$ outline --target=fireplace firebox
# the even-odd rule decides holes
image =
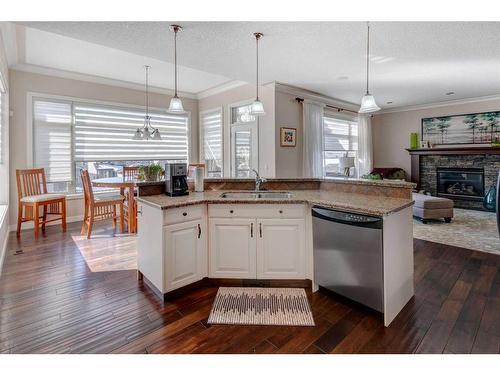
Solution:
[[[484,170],[480,168],[437,168],[437,195],[439,196],[457,199],[472,200],[482,200],[484,195]]]

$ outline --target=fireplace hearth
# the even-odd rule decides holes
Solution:
[[[471,200],[482,200],[484,196],[484,169],[478,168],[437,168],[437,195],[439,196],[458,199]]]

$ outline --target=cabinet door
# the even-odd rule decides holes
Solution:
[[[181,287],[202,279],[205,275],[204,268],[206,269],[206,247],[205,243],[206,239],[203,226],[203,221],[198,220],[188,222],[170,225],[164,227],[164,238],[165,244],[164,248],[165,254],[165,289],[168,291]]]
[[[213,278],[231,278],[256,279],[256,223],[254,219],[231,219],[215,218],[210,220],[209,276]]]
[[[257,277],[260,279],[303,279],[305,276],[305,224],[303,219],[260,219],[257,223],[258,226],[257,231],[258,238],[257,245]]]

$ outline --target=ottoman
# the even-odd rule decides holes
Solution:
[[[454,202],[450,199],[439,197],[430,196],[423,194],[417,193],[413,193],[414,206],[413,207],[413,216],[420,218],[425,225],[428,219],[444,219],[448,224],[453,217],[453,212]]]

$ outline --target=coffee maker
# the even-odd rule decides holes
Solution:
[[[165,185],[166,194],[170,196],[180,196],[189,194],[188,190],[187,179],[187,164],[183,163],[167,163],[165,166]]]

